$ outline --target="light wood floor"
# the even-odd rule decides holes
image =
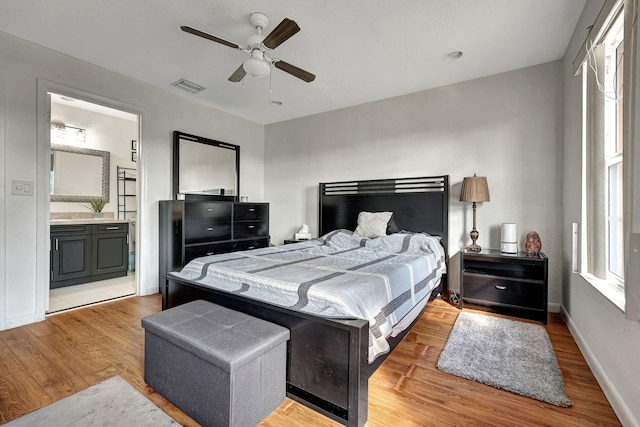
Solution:
[[[443,301],[434,301],[410,333],[369,380],[369,418],[366,427],[483,425],[502,426],[544,425],[559,426],[621,425],[615,415],[559,315],[552,315],[548,329],[564,378],[567,392],[573,403],[572,408],[561,408],[443,373],[436,369],[437,360],[459,311]],[[39,323],[0,332],[0,424],[58,400],[117,374],[121,376],[181,424],[191,426],[198,424],[144,384],[143,376],[143,330],[140,325],[141,318],[160,310],[160,296],[154,295],[146,297],[135,297],[54,315]],[[266,426],[336,426],[340,425],[288,399],[260,424]]]

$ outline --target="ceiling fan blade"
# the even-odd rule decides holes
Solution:
[[[311,82],[315,80],[315,75],[295,66],[288,63],[284,61],[278,60],[274,62],[274,66],[279,69],[292,75],[293,76],[298,78],[306,82]]]
[[[263,41],[264,46],[270,49],[274,49],[299,31],[300,29],[296,22],[285,17],[278,25]]]
[[[209,34],[188,26],[181,26],[180,28],[184,31],[191,34],[213,41],[227,46],[232,48],[241,49],[241,46],[229,41],[220,38]]]
[[[246,72],[243,67],[243,64],[241,64],[228,79],[229,81],[234,82],[240,82],[245,77],[246,73]]]

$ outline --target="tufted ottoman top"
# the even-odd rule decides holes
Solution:
[[[198,300],[151,315],[142,319],[142,325],[146,330],[163,338],[181,348],[229,372],[233,371],[289,339],[289,329],[203,300]]]

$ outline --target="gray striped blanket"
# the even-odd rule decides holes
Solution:
[[[352,236],[351,231],[337,230],[317,239],[299,243],[253,250],[208,256],[193,260],[180,271],[170,274],[198,284],[323,317],[341,319],[363,319],[369,322],[370,335],[369,346],[369,361],[390,350],[386,340],[393,332],[393,328],[417,305],[425,302],[439,282],[445,267],[445,255],[438,238],[421,234],[394,234],[371,239]]]

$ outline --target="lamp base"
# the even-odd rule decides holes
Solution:
[[[472,244],[468,246],[464,249],[468,252],[481,252],[481,248],[479,245],[475,244]]]

